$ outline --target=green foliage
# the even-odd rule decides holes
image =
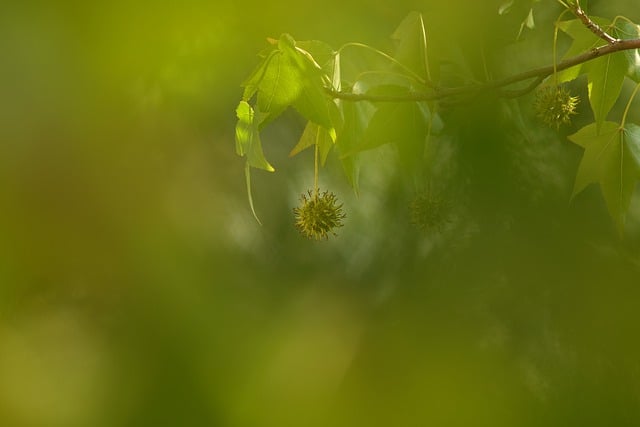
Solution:
[[[260,63],[243,84],[245,90],[239,107],[236,140],[238,154],[247,157],[247,185],[250,168],[273,169],[262,153],[259,131],[290,106],[309,122],[289,155],[294,156],[309,147],[316,147],[316,165],[323,166],[332,151],[342,164],[347,179],[357,193],[359,189],[359,174],[364,152],[388,145],[394,148],[402,173],[411,176],[415,183],[428,175],[436,159],[428,153],[434,136],[455,130],[456,125],[441,116],[440,111],[454,111],[458,105],[472,103],[477,96],[502,97],[522,97],[526,103],[528,93],[544,81],[544,88],[535,105],[538,116],[557,130],[571,124],[570,117],[577,113],[577,98],[563,84],[585,76],[589,103],[594,120],[568,139],[584,148],[585,152],[576,176],[573,197],[591,183],[599,183],[610,214],[618,230],[623,233],[624,221],[639,175],[637,125],[625,124],[626,116],[617,124],[607,119],[622,95],[625,80],[640,81],[640,27],[626,18],[618,17],[613,20],[587,16],[577,2],[558,2],[565,6],[556,23],[553,51],[557,57],[552,65],[501,79],[492,80],[486,56],[483,51],[480,72],[466,59],[447,53],[433,60],[427,42],[427,33],[422,15],[412,11],[391,35],[394,47],[393,53],[386,53],[360,43],[348,43],[336,50],[321,41],[297,41],[285,33],[262,53]],[[515,7],[526,12],[516,38],[521,39],[523,28],[535,30],[534,9],[540,1],[522,2],[506,1],[497,9],[500,16],[511,15]],[[370,68],[362,68],[343,51],[347,47],[367,52],[381,60]],[[572,43],[562,55],[557,53],[558,30],[569,37]],[[348,78],[341,73],[345,65],[359,70]],[[508,90],[510,86],[529,81],[528,87]],[[521,108],[512,117],[522,127]],[[622,46],[620,40],[632,40],[634,44]],[[568,14],[575,14],[575,19],[561,20]],[[430,60],[438,66],[431,70]]]
[[[624,229],[625,214],[629,206],[637,180],[640,179],[640,129],[637,125],[631,124],[625,126],[612,122],[604,122],[600,128],[595,124],[591,124],[583,128],[576,133],[568,137],[571,141],[583,147],[585,151],[578,169],[573,192],[573,196],[584,190],[586,186],[592,183],[599,183],[609,211],[621,235]]]
[[[595,59],[588,64],[587,69],[589,100],[595,118],[597,129],[600,129],[607,116],[620,94],[627,69],[626,59],[623,53],[620,52]]]

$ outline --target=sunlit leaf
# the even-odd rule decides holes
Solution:
[[[300,74],[295,65],[288,56],[284,54],[280,51],[276,51],[268,63],[258,86],[257,107],[262,112],[277,115],[283,111],[297,99],[301,91]]]
[[[598,58],[590,62],[587,67],[589,100],[597,125],[598,130],[618,98],[620,94],[625,76],[627,72],[627,61],[624,53],[620,52]]]
[[[320,157],[321,165],[325,164],[328,155],[335,142],[329,132],[329,131],[313,122],[309,121],[306,126],[300,139],[296,145],[289,154],[290,157],[294,156],[309,147],[317,145],[318,147]]]
[[[327,44],[321,41],[315,40],[309,40],[305,41],[295,41],[295,47],[309,54],[315,63],[316,62],[326,74],[329,74],[333,68],[333,64],[335,56],[335,51]]]
[[[607,121],[603,123],[599,132],[595,123],[590,124],[569,137],[571,141],[581,146],[585,149],[576,177],[572,197],[574,197],[590,184],[599,183],[610,214],[616,225],[619,232],[623,233],[625,216],[629,206],[637,181],[640,177],[640,127],[633,125],[628,125],[623,128],[619,124]]]
[[[238,121],[236,127],[236,151],[238,155],[247,157],[247,161],[250,166],[274,172],[274,168],[268,162],[264,156],[261,143],[258,127],[257,113],[253,109],[246,101],[240,101],[236,111]]]
[[[329,103],[332,102],[325,94],[323,89],[317,85],[312,84],[308,81],[306,81],[299,97],[293,104],[293,107],[304,117],[322,126],[326,129],[333,129],[333,125],[331,119],[329,111]]]
[[[298,49],[294,40],[289,35],[283,35],[279,42],[279,48],[285,58],[292,64],[297,73],[298,83],[298,91],[295,98],[290,101],[291,105],[302,115],[306,118],[324,127],[328,130],[333,128],[328,105],[331,101],[325,93],[325,86],[323,80],[323,70],[311,54],[303,49]],[[318,47],[317,42],[313,46]]]
[[[258,126],[259,119],[257,118],[260,114],[255,112],[253,108],[247,102],[243,100],[239,104],[236,110],[238,121],[236,127],[236,151],[238,155],[246,157],[245,173],[247,192],[249,202],[253,215],[260,224],[260,222],[256,214],[253,202],[251,188],[251,166],[273,172],[275,170],[268,162],[264,156],[261,144]]]

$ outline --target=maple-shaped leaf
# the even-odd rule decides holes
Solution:
[[[309,52],[297,46],[297,43],[290,35],[284,34],[280,39],[278,43],[279,49],[283,55],[296,71],[297,84],[299,91],[295,98],[291,101],[291,105],[302,115],[306,118],[322,126],[328,130],[334,132],[328,104],[332,101],[325,95],[325,86],[323,82],[324,73],[322,67]]]
[[[275,117],[281,113],[299,97],[301,91],[300,74],[298,69],[289,56],[284,54],[281,50],[276,50],[265,62],[264,69],[261,74],[255,73],[259,80],[257,83],[251,82],[252,86],[247,87],[257,87],[257,105],[259,110],[264,113],[269,113]]]
[[[395,31],[391,37],[396,41],[395,58],[396,60],[424,79],[429,78],[426,32],[422,15],[414,11],[408,14]]]
[[[336,56],[329,46],[316,41],[301,42],[300,45],[312,50],[323,64],[319,64],[309,51],[303,49],[289,34],[283,34],[279,40],[271,40],[272,46],[262,55],[263,59],[241,86],[245,87],[242,100],[248,102],[257,94],[257,110],[264,115],[259,123],[261,128],[276,118],[287,108],[291,106],[306,118],[331,131],[334,126],[332,122],[329,103],[333,102],[325,95],[325,79],[339,88],[340,70],[335,60]]]
[[[620,234],[624,231],[625,215],[629,207],[636,183],[640,176],[640,127],[633,124],[622,126],[616,123],[608,121],[603,123],[598,132],[595,122],[587,126],[567,138],[585,149],[584,154],[579,166],[574,186],[572,198],[583,190],[588,185],[592,183],[599,183],[610,215],[614,221]]]

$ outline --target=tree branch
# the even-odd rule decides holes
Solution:
[[[609,44],[615,44],[620,40],[613,37],[606,32],[597,24],[589,18],[581,7],[578,0],[575,1],[575,6],[569,8],[577,18],[592,32],[600,38],[604,40]]]
[[[349,101],[392,102],[412,102],[438,100],[449,97],[472,94],[485,90],[501,88],[519,82],[535,78],[538,84],[546,77],[554,73],[554,65],[549,65],[544,67],[537,68],[502,79],[490,81],[486,83],[447,88],[436,88],[432,91],[426,92],[413,92],[397,95],[371,95],[364,93],[341,92],[326,88],[327,93],[331,98]],[[602,56],[622,51],[640,48],[640,39],[632,39],[624,40],[614,39],[614,42],[588,51],[557,63],[555,69],[559,71],[584,63]],[[509,92],[504,91],[499,96],[512,96],[515,91]],[[532,90],[535,86],[528,85],[525,89]]]

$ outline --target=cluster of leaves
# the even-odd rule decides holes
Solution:
[[[337,152],[349,182],[357,192],[359,167],[357,157],[360,152],[390,143],[395,144],[402,159],[409,165],[422,157],[427,136],[441,125],[436,113],[432,114],[433,104],[426,101],[406,102],[403,98],[411,93],[425,89],[429,73],[427,65],[425,30],[421,15],[414,12],[405,19],[393,36],[397,41],[397,51],[394,59],[381,52],[376,53],[388,60],[388,69],[361,73],[354,81],[347,81],[341,74],[341,50],[351,46],[347,45],[337,51],[321,41],[295,41],[289,34],[284,34],[277,40],[269,39],[270,47],[260,54],[261,61],[243,84],[244,94],[237,108],[236,147],[237,155],[246,156],[246,176],[250,203],[253,211],[250,178],[251,168],[275,171],[264,155],[259,132],[286,109],[291,106],[308,121],[299,141],[291,151],[291,157],[312,146],[317,146],[322,166],[332,149]],[[331,94],[345,91],[352,94],[397,97],[398,102],[349,102],[334,98]],[[370,48],[357,44],[350,44],[357,47]]]
[[[556,74],[557,82],[561,83],[576,79],[581,75],[586,75],[588,84],[588,94],[589,102],[594,118],[594,122],[585,126],[569,137],[569,140],[582,147],[585,151],[577,172],[572,197],[579,193],[592,183],[599,184],[607,205],[608,210],[620,233],[624,230],[625,217],[637,182],[640,177],[640,128],[635,124],[627,122],[627,116],[635,91],[627,103],[627,108],[619,121],[608,121],[607,117],[621,94],[625,79],[631,79],[636,85],[640,84],[640,55],[636,48],[598,57],[588,62],[576,65]],[[557,22],[557,27],[572,38],[572,45],[565,54],[565,58],[606,45],[608,43],[585,26],[579,19]],[[631,39],[640,39],[640,26],[624,18],[619,17],[611,21],[603,18],[592,17],[594,22],[618,40]]]
[[[608,19],[587,17],[576,0],[564,3],[565,11],[556,23],[555,34],[560,30],[573,39],[559,66],[583,55],[583,59],[566,66],[543,68],[538,72],[523,73],[521,77],[494,82],[468,84],[457,87],[444,87],[431,80],[425,26],[421,15],[415,11],[409,14],[394,33],[395,51],[390,55],[357,43],[349,43],[336,50],[321,41],[297,41],[287,34],[269,42],[269,47],[260,54],[261,61],[243,84],[244,94],[237,108],[236,149],[238,154],[246,157],[246,175],[249,200],[252,209],[250,174],[251,168],[274,171],[262,152],[260,131],[290,106],[309,121],[291,153],[291,157],[314,145],[322,166],[332,150],[337,153],[349,181],[357,192],[358,185],[359,153],[390,143],[395,147],[400,161],[407,170],[415,171],[423,167],[430,137],[442,131],[444,122],[438,112],[440,101],[450,96],[476,92],[480,89],[507,86],[515,82],[535,79],[530,86],[557,87],[582,75],[587,77],[589,103],[595,120],[567,138],[585,149],[577,174],[573,192],[574,197],[591,183],[599,183],[609,211],[620,233],[624,227],[624,219],[637,181],[640,177],[640,127],[627,121],[627,116],[635,91],[629,100],[624,114],[619,121],[608,121],[608,115],[621,94],[625,78],[640,84],[640,26],[625,18]],[[379,57],[383,64],[374,69],[364,69],[349,78],[343,72],[343,51],[348,47],[361,48]],[[567,105],[552,108],[567,108],[557,125],[567,123],[577,101],[562,89]],[[639,41],[634,47],[614,48],[601,55],[598,49],[624,40]],[[533,6],[541,0],[529,0],[532,6],[520,29],[534,27]],[[500,7],[499,14],[508,14],[514,2],[509,0]],[[567,12],[573,12],[575,19],[560,20]]]

